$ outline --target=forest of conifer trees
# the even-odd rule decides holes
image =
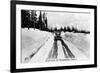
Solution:
[[[54,28],[50,27],[52,28],[48,28],[48,20],[45,12],[39,11],[39,17],[36,12],[38,11],[34,10],[21,10],[21,25],[22,23],[21,27],[23,28],[27,28],[30,29],[28,28],[38,29],[44,31],[53,32],[58,31],[62,32],[60,31],[67,32],[79,33],[83,33],[88,34],[91,32],[84,30],[80,30],[74,27],[74,26],[71,27],[67,26],[66,28],[66,26],[62,28],[61,26],[60,29],[57,29],[57,27]]]

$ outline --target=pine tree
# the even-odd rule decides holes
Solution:
[[[42,27],[42,14],[40,10],[39,20],[38,23],[39,21],[38,27],[41,31]]]

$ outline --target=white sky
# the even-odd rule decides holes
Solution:
[[[69,12],[71,13],[67,12],[47,12],[48,24],[48,26],[52,27],[61,26],[73,26],[78,28],[79,29],[84,29],[89,30],[90,28],[90,14],[88,13],[73,13]]]

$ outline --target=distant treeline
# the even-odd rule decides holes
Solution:
[[[74,27],[70,27],[69,26],[62,28],[62,27],[59,29],[56,28],[52,29],[52,28],[47,30],[47,31],[52,32],[58,31],[59,32],[63,32],[61,31],[65,32],[69,32],[78,33],[82,33],[89,34],[90,32],[91,31],[84,30],[80,30]]]

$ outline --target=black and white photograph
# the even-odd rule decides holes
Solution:
[[[96,65],[96,38],[96,19],[95,21],[96,15],[95,6],[85,6],[85,5],[78,7],[78,5],[67,5],[59,4],[55,5],[52,3],[49,4],[45,3],[40,3],[36,2],[36,5],[33,1],[33,5],[31,2],[29,6],[27,2],[26,1],[26,5],[21,5],[21,3],[17,4],[16,5],[15,13],[13,13],[17,16],[15,17],[12,17],[12,22],[14,20],[15,25],[16,24],[16,47],[15,52],[13,49],[15,55],[13,58],[15,57],[16,58],[14,63],[15,63],[16,69],[33,69],[40,70],[40,68],[44,68],[48,70],[51,69],[52,71],[54,67],[54,69],[66,68],[66,70],[68,66],[68,69],[75,66],[75,68],[83,68],[92,66],[91,67],[97,66]],[[13,18],[15,18],[15,21],[14,19]]]
[[[54,12],[50,11],[26,10],[21,10],[21,55],[22,63],[27,63],[44,62],[51,62],[64,61],[62,60],[66,61],[75,60],[75,61],[80,60],[88,60],[90,57],[90,22],[90,13],[68,12]]]

